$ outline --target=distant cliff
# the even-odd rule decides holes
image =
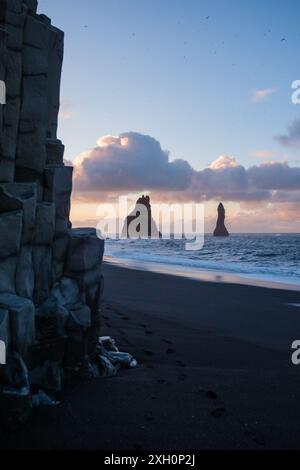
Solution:
[[[216,227],[214,231],[214,236],[222,237],[226,237],[229,236],[229,233],[225,225],[225,209],[222,203],[220,203],[218,207],[218,217]]]

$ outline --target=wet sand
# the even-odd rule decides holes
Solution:
[[[220,283],[194,281],[186,278],[122,268],[104,264],[105,298],[103,309],[103,334],[113,336],[122,350],[132,353],[139,362],[139,368],[122,372],[115,378],[103,378],[87,383],[80,383],[66,389],[62,406],[36,411],[27,427],[11,435],[1,434],[0,448],[71,449],[107,449],[111,450],[134,449],[178,450],[223,449],[299,449],[300,413],[299,400],[300,368],[291,364],[291,343],[300,337],[300,309],[289,304],[300,304],[300,293],[296,292]]]

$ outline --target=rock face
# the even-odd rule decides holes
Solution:
[[[74,367],[78,365],[89,349],[88,339],[99,335],[100,321],[99,316],[103,285],[101,270],[104,242],[96,237],[94,229],[72,230],[69,218],[72,187],[72,167],[66,167],[63,162],[64,146],[57,136],[61,71],[63,59],[64,33],[51,24],[51,20],[44,15],[37,14],[37,0],[0,0],[0,79],[6,83],[6,104],[0,104],[0,339],[6,343],[9,358],[18,353],[23,365],[32,371],[36,367],[43,368],[44,361],[51,360],[61,368],[68,362],[66,358],[74,353],[72,340],[76,338],[75,342],[81,352]],[[14,386],[4,381],[10,374],[9,370],[2,374],[0,369],[0,416],[1,412],[1,386]],[[8,368],[17,361],[8,360]]]
[[[149,196],[143,196],[137,200],[136,205],[134,209],[127,217],[124,224],[122,231],[122,238],[161,238],[162,236],[157,227],[156,223],[153,218],[152,215],[151,205]]]
[[[214,236],[222,237],[226,237],[229,236],[229,233],[226,228],[225,223],[225,209],[222,203],[220,203],[218,207],[218,215],[217,224],[214,232]]]

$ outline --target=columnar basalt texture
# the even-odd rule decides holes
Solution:
[[[72,168],[63,164],[64,146],[57,136],[61,72],[63,63],[64,33],[52,25],[50,19],[37,13],[37,0],[0,0],[0,80],[6,84],[6,104],[0,104],[0,339],[7,344],[8,354],[20,354],[20,360],[15,358],[8,363],[19,364],[22,359],[27,368],[43,367],[43,361],[54,360],[62,367],[70,350],[68,340],[76,335],[76,341],[85,343],[92,327],[99,334],[99,314],[103,285],[101,270],[104,242],[96,237],[95,231],[90,229],[77,232],[72,230],[69,218],[72,187]],[[0,372],[0,409],[1,405],[1,387],[5,381]],[[81,349],[85,355],[88,346],[84,344]]]

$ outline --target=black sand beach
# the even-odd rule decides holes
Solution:
[[[291,364],[291,343],[300,337],[300,308],[288,306],[289,303],[300,303],[300,293],[247,286],[195,281],[178,277],[126,269],[106,264],[104,268],[105,282],[105,300],[103,308],[103,335],[110,335],[116,339],[120,349],[132,353],[140,363],[138,368],[123,372],[113,378],[103,378],[69,387],[64,393],[62,404],[55,408],[38,410],[32,416],[30,425],[12,434],[1,433],[0,448],[39,449],[106,449],[111,450],[134,449],[193,450],[212,449],[299,449],[300,413],[299,402],[300,368]]]

